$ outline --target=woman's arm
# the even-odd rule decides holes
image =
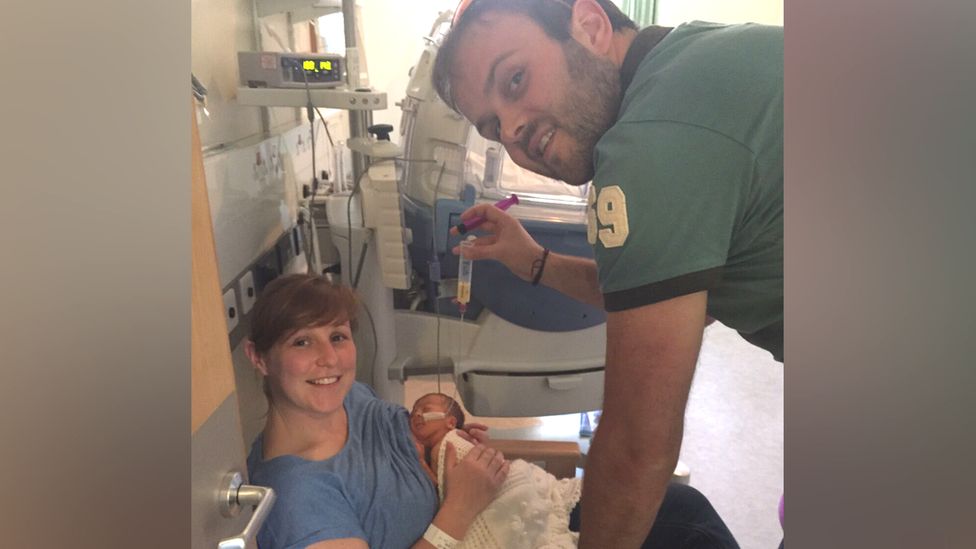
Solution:
[[[494,498],[500,486],[507,476],[510,465],[501,452],[480,444],[473,447],[458,464],[456,456],[456,449],[452,443],[446,441],[444,470],[445,498],[432,523],[445,533],[455,539],[462,539],[475,518]],[[433,545],[420,538],[411,549],[432,549]]]
[[[357,538],[344,538],[340,539],[323,541],[307,546],[307,549],[370,549],[364,540]]]
[[[500,486],[507,476],[509,465],[501,451],[479,444],[475,445],[462,460],[458,463],[456,449],[450,442],[440,441],[446,443],[444,471],[445,497],[443,503],[431,522],[445,533],[458,540],[462,539],[475,518],[494,498]],[[357,538],[344,538],[318,542],[308,546],[307,549],[368,549],[367,541]],[[412,549],[434,549],[433,545],[421,538],[412,545]]]
[[[446,492],[444,502],[431,522],[445,533],[458,540],[462,539],[475,518],[494,498],[498,489],[508,474],[509,464],[501,452],[480,444],[471,449],[460,463],[456,463],[456,451],[452,443],[448,442],[445,454],[445,478]],[[308,546],[307,549],[369,549],[365,541],[354,537],[319,542]],[[410,549],[435,549],[433,545],[421,538],[412,545]]]

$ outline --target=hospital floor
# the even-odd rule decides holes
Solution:
[[[716,322],[706,328],[699,362],[687,406],[684,437],[679,460],[690,469],[690,484],[705,494],[725,521],[743,549],[775,549],[784,535],[778,521],[777,507],[783,488],[783,365],[774,361],[769,354],[747,343],[733,330]],[[469,419],[487,424],[492,438],[578,441],[585,455],[591,439],[579,436],[580,414],[527,418],[482,418],[468,414]],[[405,401],[408,408],[421,395],[438,390],[436,375],[409,378],[405,384]],[[452,395],[454,388],[447,375],[441,377],[441,391]]]

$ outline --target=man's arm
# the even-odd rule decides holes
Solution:
[[[607,353],[603,413],[588,456],[583,487],[580,548],[639,548],[651,528],[677,461],[682,438],[684,411],[702,339],[707,292],[703,291],[632,309],[607,314]]]
[[[533,265],[543,257],[544,248],[532,238],[517,219],[488,204],[480,204],[461,213],[461,220],[467,220],[480,215],[487,220],[479,229],[491,233],[475,239],[473,247],[465,252],[465,257],[472,259],[493,259],[501,262],[514,274],[523,280],[531,281],[534,276]],[[599,287],[596,263],[592,259],[560,254],[550,253],[546,259],[540,283],[550,287],[578,301],[603,309],[603,297]],[[451,228],[451,234],[457,234],[457,229]],[[459,248],[455,246],[454,253],[459,253]]]
[[[576,300],[598,308],[602,310],[604,306],[603,296],[599,286],[597,268],[594,260],[580,257],[553,253],[550,252],[547,258],[540,283],[556,290]]]

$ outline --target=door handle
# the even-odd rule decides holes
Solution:
[[[274,504],[276,497],[272,488],[243,484],[243,477],[240,472],[234,471],[226,475],[218,497],[221,515],[230,518],[238,515],[243,507],[250,505],[256,507],[250,519],[242,532],[236,536],[221,540],[218,545],[218,549],[245,549],[246,544],[255,537]]]

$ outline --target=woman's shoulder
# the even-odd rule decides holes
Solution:
[[[341,489],[341,480],[337,474],[322,462],[310,461],[297,456],[289,455],[285,455],[262,461],[252,460],[249,464],[250,483],[273,487],[279,494],[286,493],[302,493],[307,492],[309,488],[321,489],[330,487]]]
[[[346,397],[347,401],[354,402],[367,402],[374,399],[379,401],[379,399],[374,390],[370,386],[358,381],[354,381]]]
[[[383,400],[375,392],[370,386],[357,381],[352,386],[346,398],[346,405],[348,410],[358,416],[364,414],[381,414],[386,416],[390,416],[406,410],[403,406]]]

